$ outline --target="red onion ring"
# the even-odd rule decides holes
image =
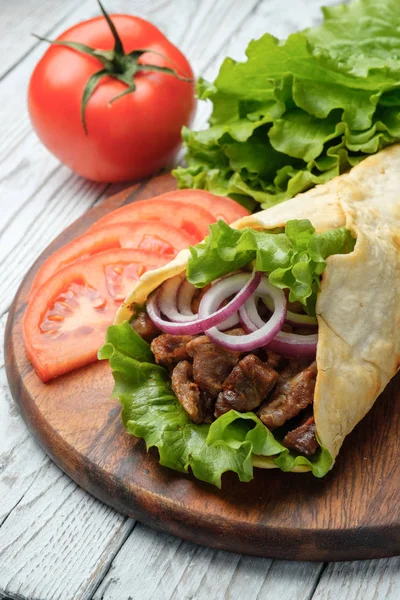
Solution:
[[[240,316],[242,320],[250,331],[254,332],[263,327],[266,323],[260,316],[257,309],[256,299],[255,294],[253,297],[249,298],[243,306],[240,312]]]
[[[177,302],[179,299],[181,289],[184,282],[181,274],[167,280],[161,285],[159,289],[157,302],[161,312],[172,321],[177,322],[191,322],[197,320],[199,317],[192,312],[189,305],[190,313],[187,306],[185,303],[185,314],[178,308],[177,310]],[[192,295],[193,298],[194,293]]]
[[[198,320],[198,315],[193,312],[191,306],[195,294],[198,289],[185,278],[182,281],[182,274],[168,280],[161,286],[158,298],[158,305],[162,314],[168,317],[171,321],[180,322],[186,322]],[[231,329],[240,323],[238,311],[236,312],[217,327],[223,330]]]
[[[235,327],[240,324],[239,314],[238,311],[237,311],[227,319],[217,326],[219,330],[223,331],[234,328]]]
[[[318,334],[306,335],[302,335],[280,331],[275,337],[265,345],[265,349],[272,351],[287,357],[314,357],[316,353]],[[265,322],[261,318],[257,310],[255,293],[241,308],[240,315],[243,322],[250,331],[256,331],[260,329]]]
[[[198,316],[192,310],[191,305],[195,294],[198,289],[185,278],[179,287],[177,297],[178,310],[181,315],[188,316],[194,316],[197,320]],[[240,323],[239,315],[237,311],[225,321],[218,326],[219,329],[224,330],[232,328]],[[160,307],[162,311],[161,305]]]
[[[192,301],[196,292],[198,289],[185,278],[180,285],[178,290],[177,299],[177,304],[179,313],[184,316],[188,316],[198,318],[198,316],[194,314],[191,307]]]
[[[282,290],[271,285],[266,276],[263,276],[260,283],[257,287],[256,292],[239,308],[239,314],[245,325],[247,321],[251,324],[252,319],[246,312],[246,305],[253,304],[256,310],[255,301],[255,295],[262,296],[267,295],[271,296],[274,302],[275,310],[268,322],[263,321],[258,317],[261,322],[259,329],[253,322],[252,327],[253,331],[247,335],[239,336],[231,336],[220,331],[216,327],[206,330],[205,333],[211,340],[221,346],[231,350],[243,352],[250,351],[264,346],[273,339],[280,330],[284,322],[286,314],[286,298]],[[200,314],[201,305],[200,303],[199,314]]]
[[[177,335],[189,335],[201,333],[207,328],[219,326],[238,310],[242,305],[254,292],[257,288],[261,280],[262,274],[255,271],[255,274],[245,273],[239,273],[223,279],[219,281],[208,290],[201,299],[198,316],[197,320],[184,323],[167,321],[162,318],[158,301],[158,297],[161,288],[151,294],[146,305],[148,315],[154,324],[162,331]],[[218,308],[226,298],[232,296],[232,294],[236,294],[232,300],[220,309]]]
[[[257,331],[257,327],[255,326],[248,313],[247,310],[243,310],[242,306],[241,309],[239,313],[240,321],[243,327],[247,333],[251,333],[252,332]]]
[[[275,352],[283,356],[291,358],[313,358],[316,354],[318,338],[318,334],[302,335],[280,331],[271,342],[266,345],[265,349]]]
[[[303,314],[294,313],[294,312],[287,310],[286,318],[285,321],[290,324],[297,325],[304,327],[310,327],[310,328],[319,326],[315,317]],[[262,299],[269,310],[273,311],[273,306],[269,298]]]

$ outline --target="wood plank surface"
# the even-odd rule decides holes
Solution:
[[[129,590],[142,590],[140,600],[150,600],[154,598],[185,600],[192,598],[199,600],[208,600],[216,598],[242,598],[270,600],[304,600],[309,597],[321,570],[322,564],[301,562],[273,561],[268,559],[251,557],[205,548],[147,528],[138,524],[114,561],[110,570],[94,595],[94,600],[118,600],[129,597]],[[138,557],[134,564],[128,559],[133,556]]]
[[[360,562],[341,563],[328,565],[323,574],[312,600],[351,600],[355,599],[370,600],[397,600],[400,596],[400,558],[375,560]]]
[[[56,588],[51,568],[52,564],[68,564],[76,555],[84,557],[87,540],[84,534],[85,506],[79,502],[74,513],[77,525],[69,544],[53,545],[54,525],[51,519],[42,524],[41,537],[43,552],[40,569],[27,573],[24,582],[17,575],[36,548],[34,535],[21,551],[21,560],[17,559],[4,570],[6,554],[0,554],[0,598],[34,600],[64,598],[71,600],[70,592],[80,588],[80,597],[89,598],[94,590],[93,582],[105,577],[95,597],[112,597],[114,586],[119,590],[118,600],[147,599],[147,570],[152,569],[154,598],[198,598],[203,588],[214,591],[213,598],[236,598],[239,591],[247,598],[278,598],[288,590],[286,598],[357,600],[365,595],[367,599],[399,598],[400,576],[398,558],[338,564],[326,567],[319,582],[321,565],[305,563],[305,571],[290,563],[245,557],[232,560],[235,555],[196,546],[182,541],[171,559],[170,568],[184,572],[173,590],[177,576],[168,580],[168,570],[159,573],[152,565],[153,547],[145,544],[152,531],[142,526],[134,527],[128,539],[138,551],[128,556],[135,577],[120,574],[119,550],[124,548],[124,536],[97,538],[100,553],[109,557],[101,566],[98,578],[98,563],[82,560],[75,589],[67,577],[61,577]],[[0,119],[2,126],[0,141],[0,204],[2,219],[0,226],[0,286],[1,300],[0,338],[7,317],[5,313],[25,272],[48,243],[70,223],[94,204],[105,199],[104,187],[84,187],[42,147],[31,130],[25,107],[26,87],[31,71],[45,48],[28,35],[31,31],[54,36],[81,19],[98,13],[94,0],[73,3],[78,9],[64,17],[72,3],[64,0],[37,0],[16,0],[0,4],[0,21],[3,79],[0,83]],[[332,2],[320,0],[264,0],[254,3],[236,3],[234,11],[222,0],[211,10],[212,3],[194,0],[107,0],[106,7],[116,12],[125,11],[148,17],[188,54],[197,73],[212,79],[226,54],[241,60],[248,40],[269,31],[281,37],[319,19],[319,7]],[[60,472],[30,436],[11,399],[4,370],[0,367],[0,523],[7,523],[33,483],[40,488],[44,468],[52,472],[52,481],[56,482]],[[69,518],[62,508],[69,487],[55,495],[47,494],[49,514],[62,514],[61,521]],[[28,508],[32,524],[42,511],[41,494],[34,494]],[[8,526],[9,552],[20,543],[16,520]],[[204,126],[210,108],[203,102],[196,117],[196,127]],[[161,556],[168,547],[167,534],[154,533],[161,541],[158,547]],[[36,232],[36,221],[40,215],[40,232],[31,246],[28,234]],[[97,514],[101,509],[101,503],[95,502],[90,509]],[[120,516],[114,512],[114,529]],[[107,575],[108,561],[115,556]],[[224,575],[228,569],[232,574],[231,580]],[[142,570],[134,568],[137,562],[144,566]],[[224,12],[230,13],[228,22],[224,17]],[[185,557],[190,552],[189,564]]]
[[[32,33],[44,36],[59,22],[63,22],[68,14],[79,5],[79,0],[18,0],[8,1],[2,0],[0,9],[1,25],[1,38],[0,45],[1,51],[0,80],[27,54],[39,43]]]
[[[79,488],[66,476],[52,465],[51,470],[45,465],[23,498],[0,528],[1,586],[3,594],[48,600],[88,600],[108,569],[118,547],[123,543],[132,528],[132,521],[116,513],[109,507],[99,502]],[[31,506],[35,505],[35,517],[33,520]],[[76,538],[86,542],[76,546]],[[52,533],[49,537],[49,523]]]

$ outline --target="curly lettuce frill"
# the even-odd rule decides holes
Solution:
[[[317,184],[324,183],[386,146],[400,141],[400,63],[399,44],[400,12],[397,0],[358,0],[350,3],[323,9],[324,23],[320,26],[291,35],[283,42],[268,34],[249,44],[246,52],[247,60],[241,63],[228,58],[223,63],[214,84],[199,80],[197,90],[200,99],[212,101],[213,107],[209,128],[203,131],[182,130],[187,151],[187,168],[180,167],[174,171],[180,188],[202,188],[221,195],[228,195],[252,207],[257,203],[266,208],[283,201]]]

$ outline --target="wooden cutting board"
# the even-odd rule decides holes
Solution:
[[[24,279],[10,310],[6,333],[6,367],[11,390],[25,420],[44,449],[65,472],[84,489],[114,508],[151,526],[195,542],[222,549],[271,558],[326,561],[374,558],[400,554],[400,393],[398,376],[393,380],[364,420],[346,440],[333,471],[320,481],[309,474],[294,474],[255,469],[255,479],[249,483],[240,483],[234,474],[224,474],[222,490],[160,466],[157,451],[146,453],[144,442],[126,434],[121,423],[119,403],[110,399],[113,382],[107,362],[95,363],[59,378],[45,385],[38,379],[25,354],[22,337],[21,323],[28,291],[37,268],[51,252],[80,234],[101,216],[123,204],[173,190],[176,184],[170,175],[163,175],[133,187],[129,195],[122,193],[110,198],[99,207],[91,210],[72,225],[47,248]]]

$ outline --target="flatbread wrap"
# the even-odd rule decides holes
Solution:
[[[220,486],[222,473],[227,470],[237,471],[240,480],[247,481],[253,476],[252,467],[279,468],[285,471],[312,471],[318,478],[331,469],[345,438],[370,409],[399,367],[400,323],[399,279],[400,275],[400,146],[396,145],[368,158],[346,174],[275,207],[246,217],[230,227],[219,223],[219,240],[228,239],[224,226],[237,236],[237,246],[210,249],[216,229],[199,249],[184,250],[166,266],[143,275],[117,313],[114,326],[110,328],[107,342],[100,352],[100,358],[109,358],[116,383],[115,394],[123,403],[123,419],[128,432],[145,438],[148,447],[157,445],[162,464],[185,472],[190,467],[196,477]],[[312,424],[318,450],[310,454],[299,452],[286,444],[288,420],[282,428],[269,428],[263,420],[263,406],[267,412],[277,399],[279,380],[256,407],[250,411],[230,410],[213,417],[208,423],[177,418],[175,431],[172,418],[158,433],[144,422],[170,409],[174,401],[174,410],[183,410],[170,388],[171,373],[155,363],[145,374],[144,361],[153,356],[148,346],[132,351],[123,336],[130,337],[132,316],[145,306],[165,282],[180,276],[195,280],[199,272],[215,269],[220,255],[225,259],[225,269],[216,280],[229,279],[226,261],[231,261],[233,272],[254,272],[262,261],[261,256],[273,236],[283,240],[285,235],[292,239],[296,231],[298,252],[293,260],[322,271],[311,285],[316,295],[315,313],[318,325],[318,337],[315,359],[309,356],[307,365],[300,373],[315,372],[312,388],[312,401],[303,412]],[[134,409],[135,397],[144,396],[150,380],[155,369],[163,369],[166,374],[163,380],[168,389],[168,399],[165,391],[160,391],[149,409],[144,398]],[[236,263],[245,234],[249,239],[250,231],[256,232],[258,249],[246,265]],[[289,271],[267,271],[265,276],[282,291]],[[312,314],[312,295],[303,301],[305,313]],[[302,273],[289,295],[289,308],[292,294],[298,293]],[[311,223],[315,231],[311,236],[306,223]],[[260,361],[268,364],[267,355],[259,355]],[[297,428],[310,427],[296,421]],[[321,259],[316,256],[315,247],[321,254]],[[142,376],[131,374],[136,369]],[[219,394],[215,406],[221,403]],[[284,370],[277,376],[283,379]],[[319,260],[323,267],[316,267]]]

